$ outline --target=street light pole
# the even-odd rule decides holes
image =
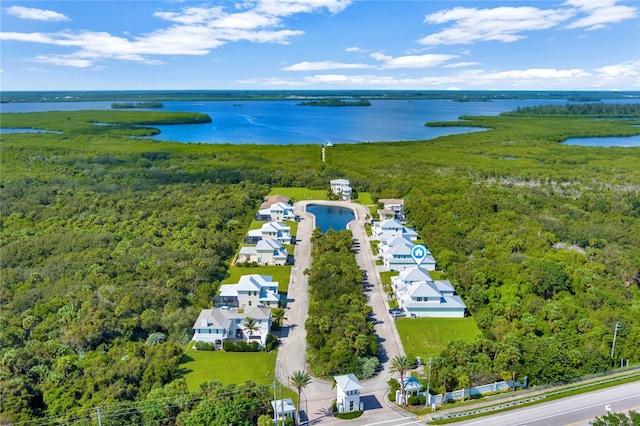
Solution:
[[[432,361],[432,357],[431,354],[429,359],[428,366],[428,382],[427,387],[426,404],[427,406],[431,405],[430,396],[430,389],[431,369]]]

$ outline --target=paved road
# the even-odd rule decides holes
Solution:
[[[360,268],[366,272],[365,293],[376,320],[375,331],[380,340],[383,371],[373,378],[363,382],[362,394],[366,412],[353,424],[362,424],[366,422],[405,419],[400,421],[414,422],[404,412],[398,412],[384,397],[388,387],[387,382],[391,376],[388,372],[390,360],[397,355],[404,353],[394,322],[388,314],[388,307],[364,226],[369,209],[362,205],[340,202],[318,201],[302,201],[294,204],[295,212],[301,218],[297,233],[297,242],[294,254],[295,263],[290,278],[288,297],[288,309],[276,362],[276,375],[283,385],[287,383],[292,372],[299,370],[309,371],[306,365],[306,333],[304,326],[309,305],[308,286],[308,278],[303,271],[311,266],[311,248],[310,239],[314,226],[314,217],[306,212],[306,205],[311,204],[333,205],[353,209],[357,219],[349,224],[349,229],[353,232],[356,251],[356,260]],[[336,395],[331,383],[314,378],[303,392],[301,410],[305,411],[311,424],[332,424],[337,420],[331,416],[331,404]],[[348,424],[352,422],[341,421],[341,424]]]
[[[451,425],[482,426],[523,426],[570,425],[574,426],[581,425],[588,425],[595,417],[605,415],[607,407],[616,412],[620,412],[632,410],[640,411],[640,382],[636,382],[600,390],[539,404],[521,409],[451,424]]]

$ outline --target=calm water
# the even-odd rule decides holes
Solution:
[[[316,227],[318,227],[324,232],[330,229],[337,230],[343,230],[347,228],[348,223],[354,220],[355,216],[353,212],[350,208],[319,205],[314,205],[312,204],[307,206],[306,211],[315,216],[315,221]]]
[[[212,123],[199,124],[154,126],[162,131],[152,139],[192,143],[224,143],[239,144],[250,143],[261,144],[352,143],[386,141],[421,140],[433,139],[440,136],[482,130],[474,128],[435,128],[423,126],[427,122],[456,120],[463,115],[495,115],[521,107],[548,104],[565,104],[566,100],[544,100],[536,99],[526,100],[508,99],[489,102],[455,102],[448,100],[371,100],[371,107],[305,107],[295,105],[300,101],[164,101],[163,111],[199,112],[208,114],[212,119]],[[25,103],[9,103],[0,105],[1,112],[25,112],[63,110],[67,111],[92,109],[111,110],[111,101],[95,102]],[[609,103],[626,102],[620,99],[603,101]]]
[[[604,137],[582,138],[570,138],[562,143],[569,145],[592,146],[613,147],[613,146],[620,147],[640,147],[640,134],[635,136],[627,137]]]

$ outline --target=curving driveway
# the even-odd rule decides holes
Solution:
[[[361,424],[368,419],[385,417],[394,418],[406,417],[406,411],[398,411],[384,398],[388,388],[387,382],[392,376],[389,372],[390,360],[397,355],[404,353],[393,319],[389,316],[385,293],[381,284],[367,235],[364,227],[370,210],[362,205],[342,202],[322,201],[301,201],[294,204],[295,211],[300,218],[297,234],[297,243],[294,254],[295,263],[291,272],[288,295],[288,306],[285,323],[281,335],[281,345],[278,351],[276,363],[276,375],[282,384],[288,384],[290,375],[295,371],[302,370],[308,371],[306,364],[306,331],[304,327],[309,304],[308,285],[308,278],[303,271],[311,267],[311,245],[310,240],[315,221],[314,216],[306,212],[307,204],[326,205],[352,208],[357,219],[348,225],[353,234],[357,265],[366,272],[365,293],[376,320],[375,331],[380,341],[382,371],[373,378],[363,381],[361,395],[365,405],[365,413],[353,423]],[[335,418],[331,416],[331,405],[336,396],[336,392],[331,383],[312,377],[312,381],[303,391],[301,410],[305,412],[310,424],[334,423]],[[352,422],[341,421],[341,424],[348,424]]]

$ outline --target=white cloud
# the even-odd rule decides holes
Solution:
[[[479,65],[482,63],[478,62],[473,62],[467,61],[469,62],[461,62],[446,64],[442,66],[445,68],[457,68],[473,66]]]
[[[345,52],[363,52],[364,50],[358,47],[352,46],[354,47],[349,47],[345,48]]]
[[[341,12],[352,3],[352,0],[260,0],[256,7],[257,11],[279,16],[289,16],[300,13],[309,13],[324,9],[328,10],[330,13],[335,14]]]
[[[21,19],[33,20],[46,21],[66,21],[70,19],[63,14],[54,11],[41,9],[22,7],[24,6],[12,6],[5,9],[8,14],[17,17]]]
[[[404,88],[428,88],[447,89],[451,87],[473,89],[509,88],[526,90],[552,87],[575,88],[593,87],[598,83],[592,73],[579,69],[531,68],[533,69],[520,69],[491,72],[479,69],[464,71],[456,74],[442,75],[432,75],[420,77],[402,77],[390,75],[378,75],[366,74],[358,75],[336,74],[330,73],[307,76],[300,80],[272,79],[255,79],[238,81],[238,83],[249,84],[256,86],[279,86],[364,87],[370,88],[377,87]]]
[[[39,55],[34,58],[36,62],[43,63],[80,68],[88,68],[92,66],[93,62],[92,60],[75,57],[68,55]]]
[[[448,25],[448,27],[420,39],[419,43],[426,45],[470,44],[482,41],[490,41],[513,42],[524,38],[528,32],[544,30],[559,27],[574,18],[577,18],[564,26],[569,29],[582,28],[589,30],[594,30],[602,28],[609,24],[616,23],[638,16],[638,8],[629,6],[617,5],[615,0],[568,0],[559,9],[542,9],[528,6],[514,7],[507,6],[483,9],[462,7],[456,7],[430,14],[425,17],[424,22],[429,25]]]
[[[638,14],[638,8],[636,7],[617,5],[615,0],[600,0],[597,2],[586,0],[569,0],[564,4],[576,7],[580,11],[588,15],[570,23],[565,27],[570,29],[577,28],[584,28],[587,30],[596,30],[606,27],[606,24],[618,23],[624,20],[635,18]]]
[[[103,32],[80,31],[74,32],[68,31],[48,34],[36,33],[0,33],[0,37],[5,40],[42,43],[77,48],[71,53],[42,55],[34,59],[39,62],[76,67],[87,67],[93,65],[98,61],[112,59],[150,64],[158,64],[163,62],[148,57],[151,55],[206,55],[213,49],[227,43],[242,41],[257,43],[270,43],[289,44],[292,38],[304,34],[302,30],[285,29],[281,18],[299,13],[313,13],[325,11],[337,14],[350,4],[352,0],[263,0],[255,2],[236,3],[230,12],[226,11],[224,6],[188,6],[176,11],[161,11],[154,13],[155,17],[173,23],[168,28],[161,28],[144,35],[120,37]],[[9,8],[14,14],[25,10],[30,11],[31,16],[36,16],[35,11],[44,12],[37,9]]]
[[[380,68],[382,69],[413,68],[426,68],[438,66],[450,60],[459,57],[456,55],[436,54],[414,55],[395,57],[388,56],[381,53],[374,53],[369,56],[384,63]]]
[[[566,9],[553,9],[545,10],[532,7],[499,7],[491,9],[483,9],[459,7],[438,12],[426,16],[424,22],[428,24],[453,24],[448,28],[422,38],[419,43],[427,45],[470,44],[479,41],[492,41],[513,42],[524,37],[523,32],[547,29],[554,27],[570,18],[576,12]]]
[[[375,66],[366,64],[356,63],[342,63],[331,61],[309,62],[304,61],[281,69],[284,71],[318,71],[322,70],[343,69],[357,69],[376,68]]]
[[[608,80],[627,79],[637,79],[638,83],[636,86],[640,85],[640,59],[635,61],[627,61],[619,64],[601,67],[596,69],[599,78]]]

